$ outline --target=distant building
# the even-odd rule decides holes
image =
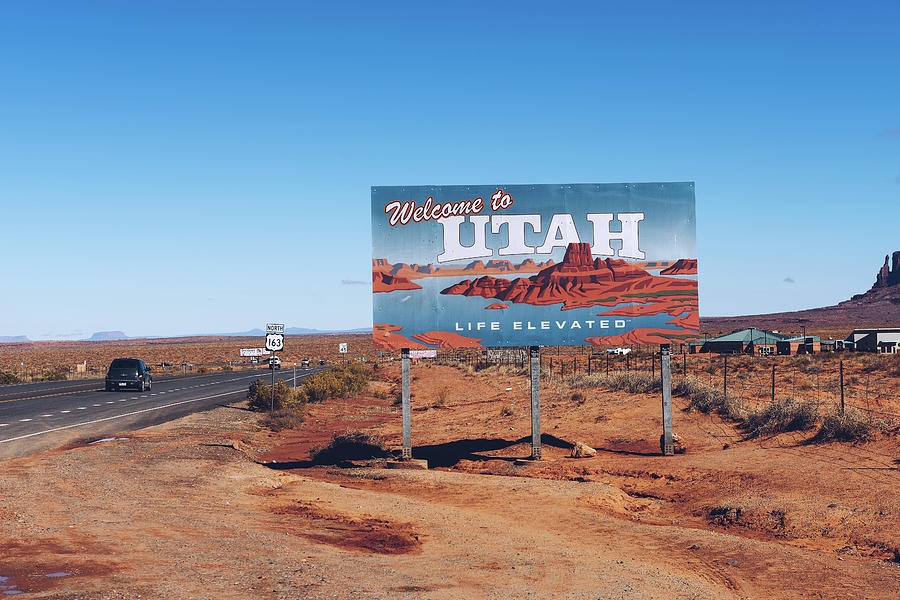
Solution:
[[[900,353],[900,328],[880,328],[876,329],[857,329],[853,331],[843,343],[844,348],[860,351],[874,352],[888,354]]]
[[[777,343],[777,348],[778,354],[784,355],[805,354],[811,354],[821,352],[821,341],[819,336],[807,336],[805,337],[795,337],[782,340]]]
[[[790,336],[755,328],[750,328],[735,331],[719,337],[703,339],[696,343],[689,344],[688,348],[690,353],[700,352],[705,353],[736,354],[775,355],[778,351],[778,343],[790,339]]]

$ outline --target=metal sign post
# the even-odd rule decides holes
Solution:
[[[668,350],[663,349],[660,354],[661,367],[660,371],[661,375],[662,401],[663,425],[663,433],[661,439],[661,451],[665,456],[674,455],[674,445],[672,427],[671,377],[670,355]]]
[[[540,408],[540,346],[530,346],[531,378],[531,413],[532,447],[531,458],[537,460],[541,458]]]
[[[284,324],[268,323],[266,327],[266,341],[265,348],[273,353],[269,363],[269,367],[272,373],[270,412],[274,412],[275,392],[275,367],[274,362],[277,358],[277,352],[283,350],[284,346]]]
[[[409,460],[412,458],[411,447],[411,417],[410,394],[410,350],[404,347],[401,351],[401,376],[402,424],[402,449],[401,460]]]

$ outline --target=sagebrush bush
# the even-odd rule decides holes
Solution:
[[[874,437],[875,433],[880,430],[886,429],[885,423],[873,418],[862,411],[852,408],[848,408],[843,415],[830,415],[825,417],[819,430],[810,441],[815,442],[844,441],[866,441]]]
[[[365,389],[372,373],[368,368],[360,364],[341,365],[309,377],[304,380],[299,392],[307,402],[320,402],[333,398],[346,398],[359,393]]]
[[[791,431],[800,431],[810,429],[815,426],[818,416],[818,411],[815,403],[790,399],[783,399],[747,414],[742,425],[748,436],[754,437]]]
[[[274,388],[274,406],[272,396],[272,387],[268,385],[260,378],[250,383],[247,399],[250,409],[254,411],[269,411],[271,406],[276,411],[287,409],[294,410],[302,410],[306,401],[298,391],[288,386],[284,380],[277,381]]]
[[[50,370],[44,371],[40,377],[40,381],[62,381],[68,379],[68,373],[64,369],[60,368],[56,368]]]
[[[0,385],[5,385],[9,384],[20,383],[20,379],[13,373],[8,371],[0,371]]]

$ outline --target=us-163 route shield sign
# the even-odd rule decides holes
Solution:
[[[265,348],[270,351],[275,352],[282,351],[284,348],[284,338],[283,334],[277,333],[268,333],[266,336],[266,343]]]
[[[697,338],[699,327],[694,183],[372,187],[374,343],[377,348],[414,348],[657,343],[683,343]]]

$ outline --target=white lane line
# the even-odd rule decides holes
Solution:
[[[93,404],[94,407],[99,407],[102,405],[100,404]]]
[[[9,425],[8,423],[2,423],[1,425],[0,423],[0,427],[5,427]]]
[[[45,415],[41,415],[41,417],[51,417],[54,415],[50,414],[43,414]]]
[[[112,404],[115,402],[111,401],[107,401],[106,404]]]
[[[195,402],[239,394],[245,394],[244,389],[227,392],[173,403],[126,413],[119,415],[102,418],[75,424],[63,426],[6,439],[0,440],[0,443],[11,442],[44,434],[86,425],[97,423],[167,408]]]
[[[119,402],[123,402],[127,401],[127,399],[119,399]]]
[[[72,411],[68,410],[62,410],[59,412],[64,413],[69,413]]]
[[[28,422],[32,420],[31,418],[24,418],[19,420],[21,422]]]
[[[86,407],[78,407],[78,410],[86,410]]]

